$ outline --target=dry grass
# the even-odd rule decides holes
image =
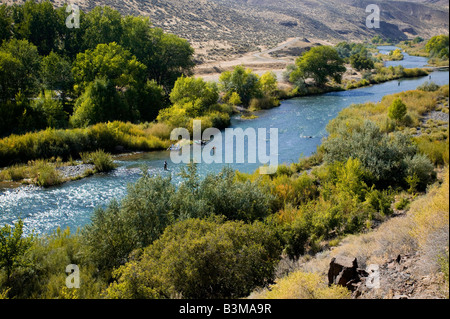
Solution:
[[[436,251],[444,252],[448,246],[449,206],[449,173],[447,167],[443,184],[433,186],[426,195],[422,196],[411,203],[410,209],[407,215],[391,219],[381,225],[375,231],[360,235],[352,235],[341,241],[340,245],[331,251],[323,253],[324,254],[305,263],[304,269],[313,272],[325,273],[328,269],[329,260],[334,256],[341,255],[356,257],[360,268],[370,264],[381,263],[387,259],[394,258],[400,254],[404,255],[420,250],[424,256],[432,256],[426,263],[433,264],[435,270],[439,261],[433,257],[437,255]]]
[[[342,292],[332,287],[328,290],[323,288],[331,258],[341,255],[351,257],[357,257],[359,268],[365,268],[370,264],[381,264],[400,255],[413,254],[420,251],[420,263],[415,269],[418,276],[427,275],[435,275],[441,272],[448,273],[449,217],[449,171],[448,166],[444,172],[442,184],[431,187],[426,195],[421,196],[411,203],[410,209],[407,214],[399,217],[393,218],[382,224],[375,230],[364,234],[348,236],[341,241],[338,246],[330,250],[319,253],[313,257],[306,255],[295,261],[284,258],[280,263],[277,270],[278,277],[277,284],[271,287],[270,291],[264,290],[252,294],[249,298],[322,298],[340,298],[345,296]],[[448,281],[435,292],[440,295],[445,290],[448,297]]]
[[[300,271],[296,271],[288,276],[278,280],[276,284],[272,286],[270,290],[265,289],[255,293],[250,296],[251,299],[346,299],[350,298],[350,292],[345,287],[335,286],[328,287],[327,283],[317,274],[309,273],[305,273]]]

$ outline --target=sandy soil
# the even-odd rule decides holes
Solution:
[[[218,81],[220,74],[225,71],[229,71],[238,65],[242,65],[247,68],[251,68],[256,73],[260,75],[268,71],[272,71],[276,74],[279,81],[282,81],[282,74],[285,70],[287,65],[295,62],[297,55],[290,55],[291,50],[305,50],[319,43],[324,45],[329,44],[323,41],[309,40],[302,38],[291,38],[272,48],[264,48],[260,51],[247,53],[241,56],[237,56],[227,61],[214,61],[202,64],[196,67],[193,74],[197,77],[201,77],[207,81]]]

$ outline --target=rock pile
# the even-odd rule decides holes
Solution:
[[[356,299],[377,299],[381,298],[398,299],[414,299],[445,298],[445,292],[441,290],[443,280],[441,274],[433,274],[421,275],[419,270],[421,262],[422,264],[420,253],[415,254],[401,255],[389,260],[381,265],[369,265],[366,270],[358,268],[357,259],[340,256],[335,257],[331,260],[328,275],[329,285],[339,285],[348,288],[352,293],[352,297]]]

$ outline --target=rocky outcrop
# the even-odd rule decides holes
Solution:
[[[441,298],[446,298],[446,292],[439,288],[446,285],[443,282],[444,279],[441,273],[422,275],[419,269],[424,263],[419,253],[407,255],[400,255],[380,265],[372,265],[368,267],[367,272],[368,276],[360,276],[360,281],[353,286],[355,288],[352,292],[352,297],[356,299],[418,299]],[[375,266],[376,275],[374,276],[369,268]]]
[[[339,285],[347,288],[352,291],[356,290],[357,284],[361,282],[362,278],[367,276],[368,274],[366,271],[358,268],[357,259],[343,256],[337,256],[331,260],[329,269],[328,276],[329,285]]]

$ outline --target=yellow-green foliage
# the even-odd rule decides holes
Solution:
[[[325,281],[320,275],[313,273],[307,273],[299,271],[295,271],[286,277],[277,280],[276,284],[271,286],[269,290],[265,290],[252,296],[253,297],[259,299],[350,299],[350,291],[344,287],[338,286],[328,286]]]
[[[82,129],[71,129],[61,130],[49,129],[39,132],[29,133],[22,135],[12,135],[0,140],[0,166],[12,164],[12,162],[24,162],[35,159],[42,158],[48,158],[60,156],[65,159],[71,157],[77,157],[79,152],[94,151],[100,148],[106,151],[113,152],[117,146],[121,146],[127,149],[135,150],[148,151],[168,148],[168,142],[164,141],[159,138],[148,134],[141,126],[128,123],[119,122],[102,123]]]
[[[413,68],[415,69],[406,69],[400,66],[392,67],[394,66],[386,67],[376,64],[376,73],[370,79],[375,83],[379,83],[401,78],[406,77],[415,77],[427,75],[430,73],[427,69]]]
[[[169,140],[172,129],[166,124],[164,123],[151,123],[148,128],[145,129],[145,133],[150,136],[154,136],[159,138],[162,140]]]
[[[395,50],[390,52],[389,55],[385,56],[386,58],[386,60],[395,61],[400,61],[404,59],[404,55],[403,55],[401,50],[399,49],[395,49]]]
[[[60,172],[56,169],[57,163],[53,163],[49,161],[45,160],[35,160],[33,161],[29,161],[27,165],[21,165],[17,164],[5,169],[0,172],[0,181],[22,181],[26,179],[31,183],[35,184],[39,186],[48,187],[56,185],[61,184],[64,180]]]
[[[449,165],[449,148],[448,127],[445,132],[443,137],[435,137],[427,135],[423,135],[414,139],[421,153],[426,154],[435,165]]]

